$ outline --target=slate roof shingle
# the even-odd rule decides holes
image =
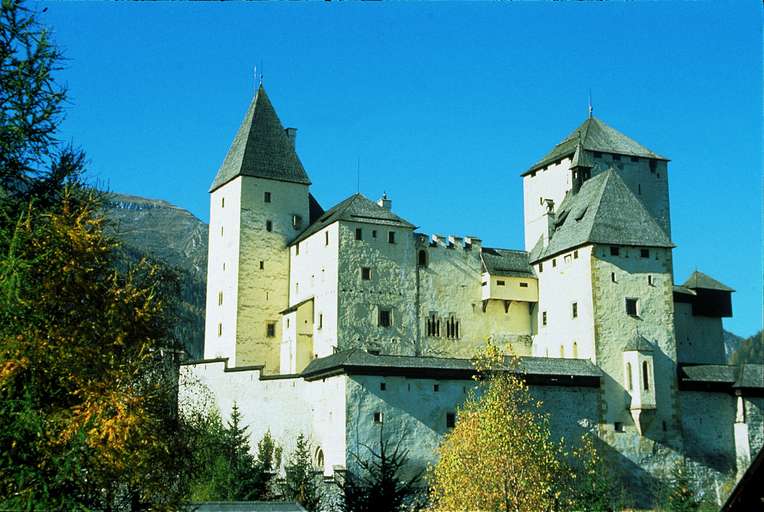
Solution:
[[[682,287],[693,290],[698,289],[706,289],[731,292],[734,292],[735,290],[699,271],[694,271],[684,284],[682,284]]]
[[[261,84],[251,103],[221,167],[220,167],[210,188],[211,192],[239,176],[249,176],[310,185],[310,180],[297,155],[293,144],[286,133],[262,85]]]
[[[634,195],[615,170],[609,169],[584,182],[577,194],[568,193],[560,205],[556,217],[556,226],[548,245],[543,248],[537,244],[531,252],[531,263],[588,243],[600,244],[671,248],[675,246],[644,206]]]
[[[529,263],[529,257],[528,253],[524,251],[484,247],[481,251],[481,255],[485,271],[491,274],[520,277],[535,277]]]
[[[668,160],[653,152],[617,130],[609,126],[595,117],[590,117],[566,137],[541,159],[522,174],[524,176],[551,163],[574,154],[579,142],[584,150],[618,154],[664,160]]]
[[[755,388],[764,389],[764,364],[754,364],[746,363],[741,366],[738,377],[733,386],[737,388]]]
[[[405,220],[362,195],[358,193],[345,199],[332,208],[325,212],[314,222],[310,225],[296,238],[289,244],[292,245],[301,242],[315,233],[337,221],[344,221],[375,224],[414,229],[414,225]]]

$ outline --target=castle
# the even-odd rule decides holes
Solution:
[[[719,482],[726,475],[743,471],[764,443],[764,364],[726,365],[722,336],[722,318],[731,316],[731,288],[698,271],[677,286],[673,272],[667,160],[592,116],[523,173],[525,250],[486,247],[477,236],[421,235],[412,223],[393,213],[391,200],[385,196],[375,202],[357,193],[324,212],[310,192],[310,180],[295,151],[295,129],[284,128],[261,84],[210,189],[210,223],[204,359],[183,365],[183,382],[202,382],[225,418],[236,402],[255,441],[268,430],[288,451],[299,433],[307,435],[314,448],[314,461],[327,477],[348,467],[364,443],[378,442],[380,427],[388,437],[403,436],[413,467],[432,463],[441,436],[454,426],[459,405],[474,382],[469,358],[490,340],[521,357],[520,370],[551,415],[553,434],[574,440],[584,431],[596,433],[610,463],[637,495],[646,499],[651,480],[662,477],[674,461],[687,458],[697,478]],[[181,388],[181,401],[195,399],[198,388],[189,384]]]

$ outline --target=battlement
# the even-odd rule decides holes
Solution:
[[[455,249],[470,250],[482,248],[482,240],[474,236],[464,236],[433,234],[415,233],[415,241],[417,248],[425,247],[432,248]]]

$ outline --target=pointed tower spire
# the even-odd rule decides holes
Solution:
[[[297,155],[294,146],[279,119],[269,99],[261,82],[223,163],[217,173],[211,187],[212,191],[239,176],[249,176],[305,184],[311,183]]]

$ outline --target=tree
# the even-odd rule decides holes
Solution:
[[[541,411],[541,403],[532,398],[524,381],[514,374],[517,363],[505,364],[504,357],[497,347],[489,345],[484,353],[474,362],[482,377],[479,392],[470,396],[459,412],[454,430],[445,437],[439,449],[439,461],[432,471],[430,497],[433,510],[483,510],[514,511],[567,509],[569,504],[561,503],[567,496],[559,476],[563,474],[565,454],[561,443],[554,442],[551,436],[548,416]]]
[[[622,504],[623,496],[612,472],[607,470],[601,454],[596,448],[593,436],[587,433],[582,436],[577,446],[572,449],[572,455],[567,462],[569,479],[564,482],[563,487],[567,489],[569,496],[562,501],[573,504],[575,510],[583,512],[601,512],[615,510]]]
[[[380,438],[378,450],[367,445],[362,445],[368,452],[368,457],[352,454],[357,470],[348,470],[342,480],[338,482],[341,493],[341,509],[346,512],[394,512],[403,510],[409,505],[415,505],[420,493],[418,486],[421,481],[423,472],[418,472],[408,479],[402,476],[408,461],[408,450],[401,448],[401,440],[392,448],[390,439],[384,439],[383,431],[380,427]]]
[[[311,461],[310,444],[301,433],[297,438],[295,450],[285,466],[286,479],[283,488],[283,493],[286,499],[296,501],[310,512],[317,510],[321,499],[321,492],[314,467]]]
[[[0,226],[0,454],[0,506],[7,508],[92,509],[126,508],[136,510],[150,506],[159,510],[176,508],[184,492],[183,463],[188,449],[175,434],[181,427],[175,411],[175,341],[168,337],[169,321],[165,314],[167,288],[173,279],[160,268],[142,263],[123,273],[114,270],[113,251],[116,242],[104,236],[97,197],[81,190],[63,190],[59,204],[46,210],[35,209],[33,202],[12,226]]]
[[[673,512],[693,512],[699,510],[701,505],[701,501],[697,499],[689,474],[689,468],[684,460],[675,464],[672,468],[668,484],[666,502],[666,510]]]
[[[66,90],[55,82],[54,73],[59,70],[63,57],[59,49],[52,44],[47,29],[39,24],[32,12],[16,0],[2,0],[0,7],[0,197],[5,208],[11,206],[17,209],[34,197],[39,208],[54,202],[66,183],[77,182],[83,170],[84,153],[70,146],[60,144],[56,137],[56,131],[63,118],[62,106],[66,99]]]

